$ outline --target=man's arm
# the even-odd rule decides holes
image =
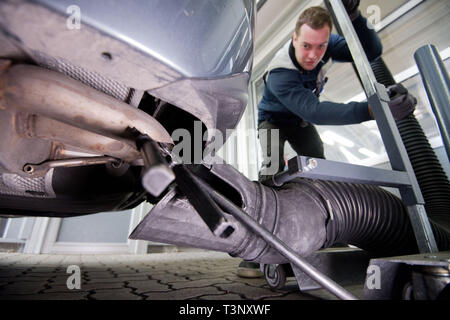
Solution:
[[[370,62],[382,55],[382,46],[381,41],[377,34],[373,28],[368,28],[367,19],[360,14],[352,23],[359,38],[363,48]],[[335,34],[331,34],[328,49],[328,53],[333,60],[340,62],[352,62],[353,60],[350,51],[346,42],[344,38],[340,36]]]
[[[286,69],[273,69],[270,73],[266,84],[268,88],[287,109],[301,118],[313,124],[326,125],[343,125],[360,123],[364,121],[371,120],[367,102],[357,103],[359,102],[351,102],[347,104],[328,102],[320,102],[318,98],[313,94],[311,90],[304,88],[298,71]]]

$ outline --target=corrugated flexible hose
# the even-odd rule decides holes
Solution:
[[[384,255],[400,255],[417,253],[418,249],[412,227],[405,207],[400,199],[391,193],[379,187],[369,185],[307,179],[296,182],[306,185],[327,208],[330,217],[327,223],[327,238],[322,248],[326,248],[338,243],[350,244],[375,254]],[[430,219],[430,224],[435,235],[438,246],[441,250],[450,250],[450,234],[438,223]]]

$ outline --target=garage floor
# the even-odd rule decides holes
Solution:
[[[337,298],[323,289],[300,293],[294,277],[289,278],[285,287],[279,290],[271,290],[264,279],[243,279],[236,276],[237,267],[241,260],[233,258],[222,252],[195,252],[157,253],[143,255],[32,255],[17,253],[0,253],[0,300],[171,300],[333,300]],[[67,268],[72,265],[79,266],[81,275],[80,289],[69,289],[66,283],[71,274],[67,272]],[[350,292],[359,297],[362,295],[362,285],[347,287]]]

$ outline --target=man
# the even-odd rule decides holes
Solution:
[[[330,125],[342,125],[359,123],[374,119],[368,102],[351,102],[346,104],[330,102],[320,102],[318,98],[326,81],[325,74],[328,64],[331,60],[339,62],[349,62],[353,61],[345,39],[338,35],[330,33],[332,28],[332,19],[327,10],[321,7],[311,7],[302,12],[298,20],[291,41],[278,51],[266,70],[265,86],[262,99],[258,105],[258,124],[259,136],[264,158],[263,165],[259,177],[261,181],[284,169],[284,145],[287,140],[298,155],[325,158],[323,144],[313,124]],[[358,10],[359,0],[342,0],[369,61],[381,56],[382,50],[381,40],[373,29],[368,27],[367,21]],[[390,96],[395,94],[395,98],[389,103],[392,114],[396,120],[402,119],[414,111],[415,99],[400,85],[390,88]],[[258,277],[262,275],[258,264],[244,261],[238,267],[238,275],[244,277]],[[273,157],[270,150],[278,150],[278,157]],[[273,129],[279,134],[271,140]]]

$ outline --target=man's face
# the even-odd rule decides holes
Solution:
[[[323,57],[327,48],[329,38],[330,34],[330,29],[328,25],[324,25],[324,27],[316,30],[312,28],[307,24],[303,24],[300,29],[298,35],[294,31],[293,38],[293,45],[295,49],[295,55],[298,62],[302,68],[308,71],[314,69]]]

